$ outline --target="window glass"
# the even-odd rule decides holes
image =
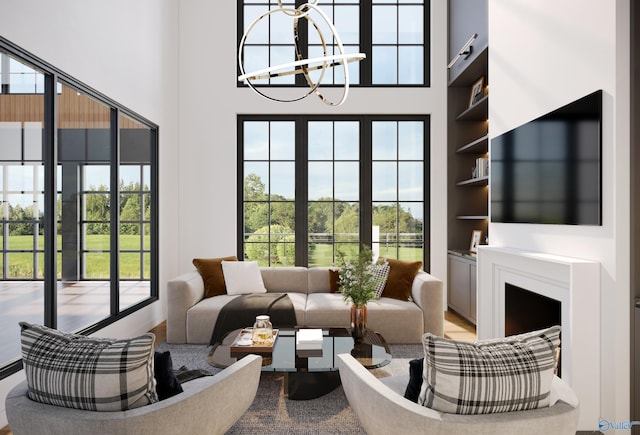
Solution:
[[[115,291],[125,288],[119,276],[113,276],[114,257],[119,263],[122,276],[135,271],[135,301],[141,302],[158,293],[157,283],[151,284],[151,273],[157,269],[157,252],[152,252],[151,241],[155,227],[150,210],[153,195],[151,169],[155,152],[155,126],[143,121],[127,138],[120,137],[120,154],[127,167],[117,168],[112,147],[116,132],[113,128],[112,113],[127,110],[7,41],[0,41],[0,105],[6,110],[0,110],[0,195],[2,218],[0,233],[0,315],[9,325],[24,321],[47,325],[63,331],[77,331],[95,326],[99,322],[112,322],[120,312],[111,302]],[[17,361],[20,357],[18,329],[0,337],[0,377],[4,378],[18,369]],[[119,170],[122,195],[112,194],[112,176]],[[122,226],[112,225],[118,204],[124,205],[131,218],[124,212],[119,216]],[[145,233],[132,240],[124,240],[130,232]],[[51,202],[52,213],[47,214],[46,200]],[[45,105],[55,101],[55,111]],[[138,146],[146,135],[146,146]],[[121,308],[126,297],[120,293]],[[55,229],[57,236],[51,237],[50,229]],[[44,117],[44,113],[53,113],[54,117]],[[51,78],[56,76],[60,79],[55,84]],[[145,205],[133,207],[135,202]]]
[[[375,254],[404,259],[425,262],[424,239],[425,168],[423,158],[428,149],[424,139],[425,120],[397,121],[383,115],[380,120],[340,120],[331,120],[302,116],[291,122],[243,120],[240,116],[244,140],[241,144],[255,150],[254,143],[266,144],[267,150],[259,153],[243,151],[243,155],[264,156],[244,161],[242,174],[244,186],[242,212],[244,223],[241,238],[245,259],[256,260],[262,265],[285,265],[326,266],[335,264],[339,251],[348,258],[356,258],[361,243],[371,244]],[[277,147],[276,138],[285,143],[293,142],[295,151],[290,153],[280,153],[283,160],[269,159]],[[301,210],[307,219],[295,220]],[[363,133],[372,140],[370,144],[364,143]],[[295,156],[305,156],[306,161],[295,161]],[[287,125],[279,134],[273,134],[278,128]],[[306,195],[295,196],[297,191],[304,191]],[[372,152],[360,152],[370,146]],[[367,229],[360,228],[363,222],[367,223]],[[304,246],[305,251],[295,250]]]
[[[42,279],[44,264],[42,260],[44,228],[41,221],[44,217],[42,155],[37,146],[42,144],[44,104],[43,88],[37,88],[37,78],[42,76],[43,72],[25,61],[20,60],[0,49],[0,108],[0,164],[0,194],[2,219],[0,228],[0,316],[7,325],[16,325],[20,321],[44,323],[44,287]],[[19,328],[9,328],[0,336],[0,367],[20,358]]]
[[[367,59],[363,62],[348,63],[349,81],[351,85],[408,85],[423,86],[429,84],[425,53],[428,36],[426,32],[428,3],[416,0],[391,0],[368,2],[349,0],[321,1],[317,5],[326,16],[329,22],[314,8],[307,8],[305,19],[299,19],[297,24],[300,58],[296,54],[294,39],[294,3],[286,3],[290,16],[278,10],[278,2],[246,0],[239,2],[238,13],[242,15],[243,34],[253,22],[262,15],[247,34],[243,51],[243,64],[245,73],[285,64],[301,59],[311,59],[340,54],[339,49],[331,28],[333,26],[340,38],[346,55],[366,51]],[[339,64],[322,69],[314,69],[305,74],[296,74],[253,80],[252,84],[256,86],[269,84],[292,85],[306,87],[313,86],[319,82],[323,85],[341,85],[345,84],[344,67]]]

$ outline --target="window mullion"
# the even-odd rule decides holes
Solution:
[[[295,145],[296,152],[295,163],[295,247],[296,251],[295,256],[295,264],[298,266],[308,266],[308,260],[308,177],[308,120],[297,119],[295,125],[296,134]]]
[[[367,57],[365,61],[359,63],[360,71],[360,83],[364,85],[372,85],[372,34],[373,30],[372,21],[372,0],[362,0],[360,3],[360,27],[359,31],[360,41],[360,52],[365,53]]]
[[[370,246],[372,245],[372,172],[372,150],[371,146],[372,142],[372,123],[370,119],[360,121],[360,203],[360,244]]]
[[[119,121],[119,109],[112,108],[110,112],[111,149],[110,176],[111,207],[110,208],[110,294],[110,311],[111,315],[116,315],[119,311],[119,279],[120,275],[119,262],[120,207],[119,176],[120,148]]]
[[[305,17],[305,19],[298,19],[298,42],[297,42],[302,58],[307,59],[309,58],[308,35],[308,21]],[[308,86],[305,78],[303,74],[295,74],[295,84],[298,86]],[[295,6],[297,8],[307,2],[302,0],[296,0]],[[299,60],[296,57],[294,60],[295,61]],[[293,18],[292,21],[293,24]]]
[[[57,112],[57,100],[55,90],[58,79],[56,74],[45,74],[45,92],[43,154],[43,158],[45,166],[44,171],[44,265],[44,324],[52,328],[57,328],[57,224],[56,220],[57,174],[56,170],[58,161],[57,148],[57,130],[56,126]]]

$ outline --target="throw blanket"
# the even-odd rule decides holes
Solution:
[[[221,310],[216,321],[210,342],[210,345],[215,346],[219,345],[227,334],[232,331],[253,325],[257,315],[269,315],[272,324],[274,328],[290,327],[296,327],[296,319],[293,305],[287,294],[281,293],[261,293],[259,294],[247,294],[234,299],[225,305]]]

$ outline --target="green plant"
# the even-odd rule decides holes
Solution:
[[[352,261],[345,259],[344,253],[338,251],[337,255],[340,266],[339,273],[339,280],[340,290],[345,301],[349,301],[353,304],[359,307],[366,306],[369,301],[376,299],[375,290],[380,281],[376,276],[376,265],[372,263],[372,251],[368,246],[364,246],[359,253],[356,261]]]

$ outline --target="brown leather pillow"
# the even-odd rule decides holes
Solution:
[[[389,275],[384,289],[382,293],[382,297],[386,297],[393,298],[405,301],[409,300],[413,281],[416,275],[422,266],[422,261],[411,262],[393,259],[387,259],[390,269]]]
[[[202,277],[204,282],[205,293],[204,298],[226,294],[226,287],[221,263],[224,261],[237,261],[237,256],[229,256],[230,257],[200,259],[195,257],[192,262]]]
[[[329,289],[330,293],[336,293],[340,292],[339,279],[339,270],[337,269],[329,269]]]

